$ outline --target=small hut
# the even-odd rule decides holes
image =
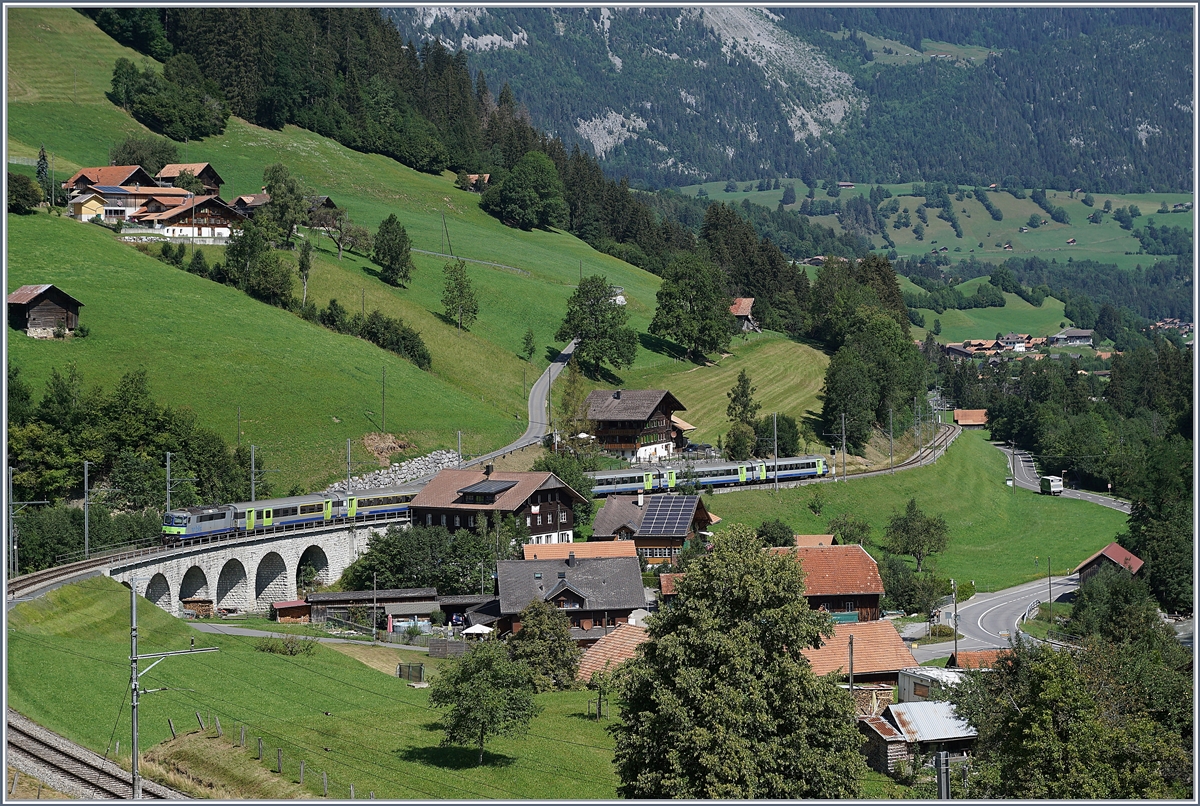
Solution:
[[[51,338],[57,328],[61,326],[69,333],[74,331],[78,324],[79,310],[84,304],[52,284],[24,285],[7,296],[9,325],[36,338]]]

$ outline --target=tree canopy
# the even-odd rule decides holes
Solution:
[[[945,550],[949,540],[947,523],[940,515],[927,515],[918,508],[915,499],[910,498],[903,513],[895,513],[890,519],[885,531],[885,540],[889,550],[897,554],[905,554],[913,557],[916,563],[916,572],[921,572],[924,561],[931,555]]]
[[[695,254],[684,254],[674,259],[667,267],[657,295],[657,308],[649,329],[652,334],[670,338],[686,348],[689,355],[693,357],[728,347],[734,330],[734,318],[730,311],[731,300],[724,290],[724,276],[716,265]]]
[[[540,599],[535,599],[517,616],[522,628],[511,636],[507,643],[512,660],[525,664],[529,669],[534,686],[540,692],[556,689],[564,690],[574,688],[581,652],[570,634],[570,624],[566,616],[550,603]]]
[[[803,573],[793,554],[765,552],[753,528],[737,525],[713,537],[713,551],[690,561],[687,575],[676,582],[678,597],[648,622],[649,639],[620,671],[621,720],[612,727],[620,795],[626,798],[854,798],[866,771],[851,698],[830,679],[815,677],[801,650],[818,645],[833,632],[829,615],[810,610],[804,597]]]
[[[410,281],[413,268],[411,253],[411,242],[404,227],[400,223],[395,214],[391,214],[381,223],[374,240],[374,250],[370,258],[381,267],[380,279],[390,285],[405,285]]]
[[[568,300],[566,316],[554,336],[557,341],[579,340],[574,352],[581,362],[591,365],[594,374],[598,372],[605,361],[618,368],[631,366],[636,356],[638,341],[636,332],[626,325],[628,314],[624,306],[614,301],[615,291],[603,275],[591,275],[584,278],[576,290]]]
[[[515,164],[508,176],[490,186],[480,198],[480,208],[498,218],[505,224],[525,230],[563,226],[567,223],[568,210],[564,197],[564,188],[554,164],[547,155],[539,151],[529,151]]]

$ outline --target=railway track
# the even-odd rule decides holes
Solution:
[[[9,708],[7,713],[6,748],[9,763],[67,793],[86,799],[130,799],[132,795],[131,774],[118,765],[39,726]],[[142,797],[148,799],[186,799],[185,795],[153,782],[142,779]]]

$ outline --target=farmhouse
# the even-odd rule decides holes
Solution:
[[[512,515],[529,529],[532,544],[572,543],[574,536],[574,504],[582,501],[583,497],[551,472],[492,472],[490,464],[483,470],[442,470],[415,496],[410,504],[413,522],[427,526],[440,525],[452,530],[484,528],[483,517]]]
[[[761,328],[754,319],[751,312],[754,302],[754,298],[735,298],[729,310],[736,320],[738,329],[743,332],[761,332]]]
[[[157,229],[162,229],[167,236],[228,238],[234,228],[239,228],[246,217],[214,196],[188,196],[177,204],[168,204],[158,198],[152,199],[131,218],[134,222]]]
[[[637,495],[610,495],[596,516],[592,541],[631,541],[639,558],[648,565],[675,562],[685,542],[707,531],[719,519],[709,513],[698,495],[689,496],[669,494],[645,496],[641,492]]]
[[[1027,344],[1030,338],[1029,334],[1018,334],[1013,331],[1001,337],[1000,342],[1004,349],[1019,352],[1025,352]]]
[[[961,427],[965,429],[983,429],[987,424],[987,409],[954,409],[954,422]]]
[[[809,661],[814,674],[820,676],[835,672],[840,678],[848,676],[850,665],[850,637],[854,639],[853,665],[855,682],[896,684],[901,669],[919,666],[893,624],[885,619],[860,623],[834,623],[834,636],[826,640],[820,648],[806,648],[801,652]]]
[[[80,192],[96,185],[112,186],[133,185],[157,187],[158,183],[147,171],[136,165],[126,165],[83,168],[61,184],[63,188],[72,192]]]
[[[644,606],[646,602],[638,559],[628,557],[579,559],[570,553],[565,560],[518,560],[497,562],[497,576],[501,633],[510,625],[513,634],[521,630],[519,615],[534,599],[549,602],[569,619],[572,639],[583,646],[590,646],[621,624],[627,623],[631,612]]]
[[[190,171],[203,185],[207,195],[219,195],[221,186],[225,182],[217,173],[210,163],[202,163],[178,164],[169,164],[163,167],[155,177],[158,184],[164,187],[171,187],[183,171]]]
[[[805,573],[805,596],[811,609],[829,611],[837,622],[866,622],[880,619],[880,601],[884,593],[884,587],[875,561],[859,544],[846,545],[800,546],[769,549],[774,553],[794,552]]]
[[[1079,577],[1079,584],[1082,585],[1093,576],[1098,573],[1102,567],[1107,566],[1127,569],[1131,575],[1136,574],[1144,564],[1142,560],[1121,546],[1116,542],[1112,542],[1081,563],[1075,570]]]
[[[238,196],[232,203],[233,208],[247,217],[249,217],[260,208],[271,201],[268,193],[263,192],[256,194],[246,194]]]
[[[1093,330],[1087,329],[1066,328],[1058,333],[1049,337],[1049,344],[1052,346],[1091,346]]]
[[[586,399],[586,418],[595,423],[595,434],[599,447],[622,457],[640,461],[665,459],[674,455],[677,437],[672,422],[673,412],[687,410],[671,393],[665,390],[618,390],[613,391],[599,390],[591,392]]]
[[[19,330],[24,330],[29,336],[37,338],[51,338],[60,325],[68,333],[74,331],[78,323],[79,310],[84,304],[52,284],[22,286],[7,296],[9,326]]]

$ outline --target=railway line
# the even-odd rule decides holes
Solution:
[[[75,744],[27,719],[10,708],[7,713],[6,736],[6,750],[9,764],[67,793],[83,799],[131,799],[132,785],[130,773],[111,761]],[[141,796],[147,799],[187,799],[186,795],[151,781],[143,779]]]

